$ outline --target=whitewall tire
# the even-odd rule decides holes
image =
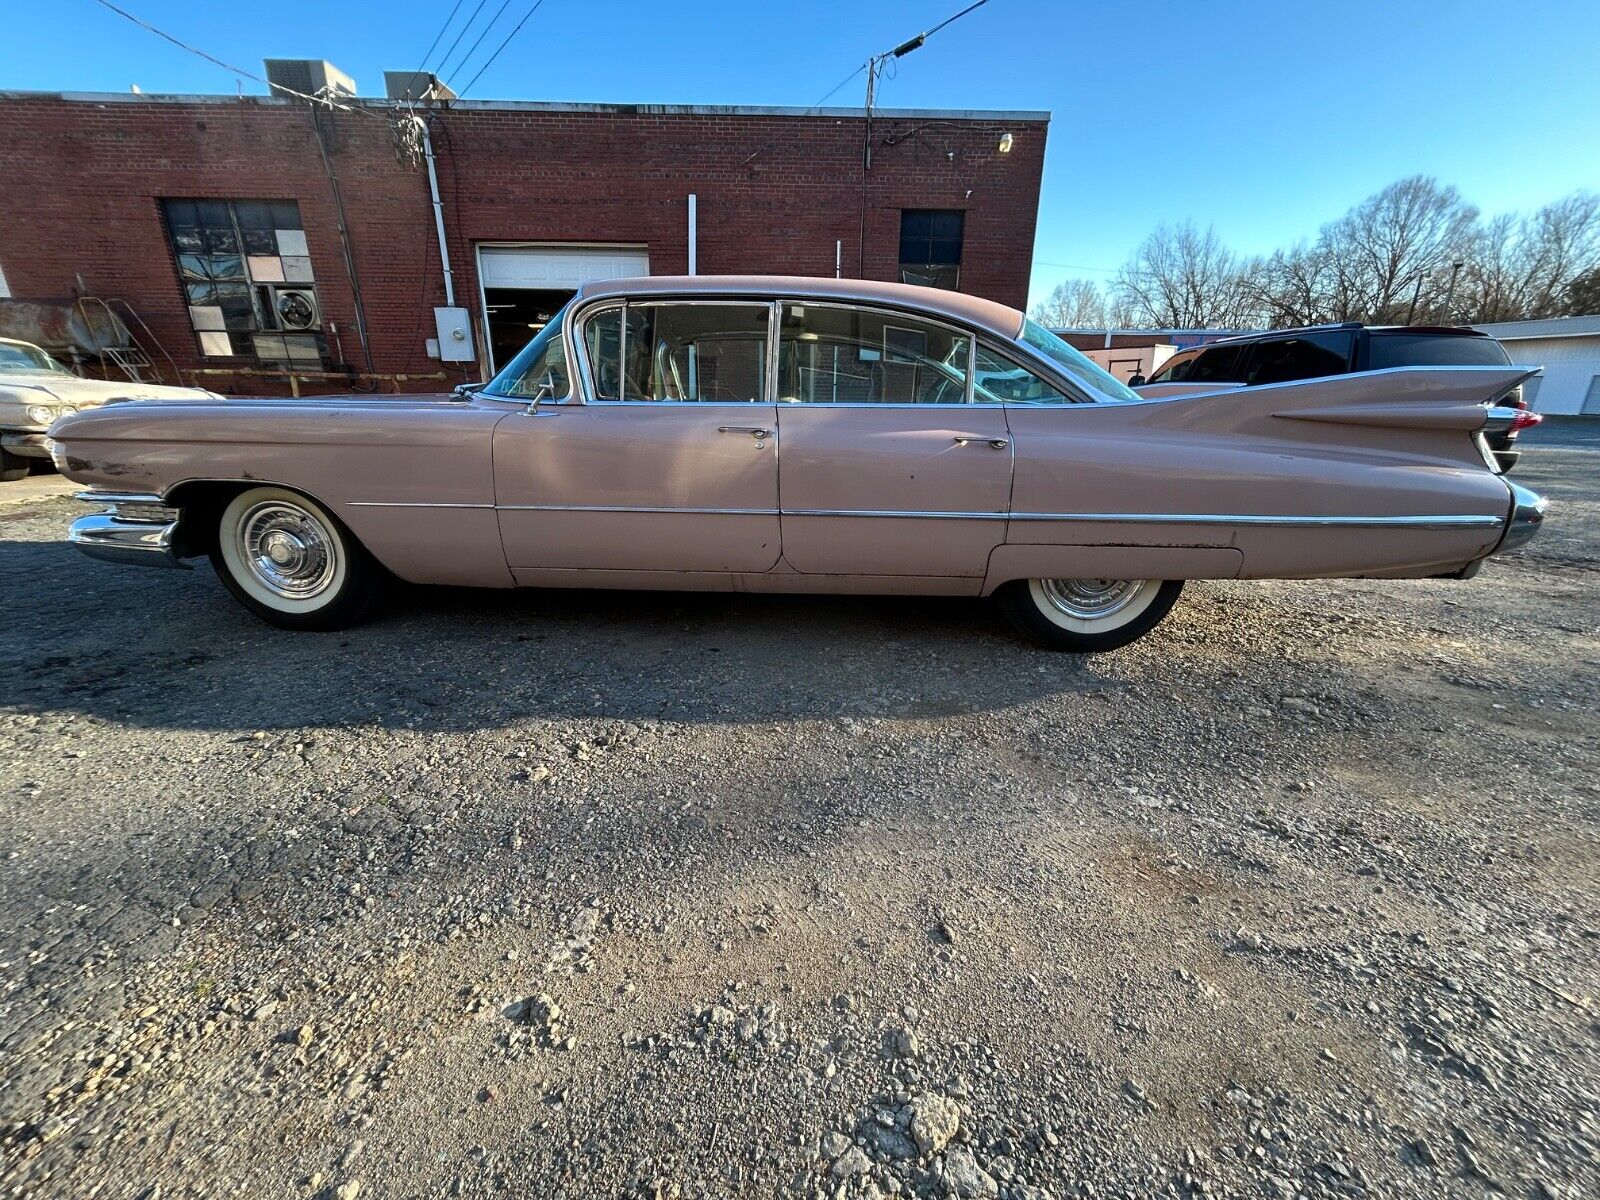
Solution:
[[[334,629],[353,623],[367,610],[375,590],[377,568],[364,549],[334,516],[310,498],[281,487],[254,487],[241,492],[222,509],[217,525],[212,564],[226,587],[249,611],[274,624],[293,629]]]
[[[1036,579],[1012,581],[997,591],[997,598],[1008,619],[1023,633],[1047,648],[1084,653],[1116,649],[1141,637],[1165,617],[1182,591],[1183,581],[1080,579]]]

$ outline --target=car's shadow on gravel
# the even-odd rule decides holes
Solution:
[[[1118,687],[1094,661],[1039,651],[1013,634],[989,602],[971,599],[751,595],[561,590],[521,591],[393,587],[369,622],[335,634],[290,633],[265,626],[232,602],[203,563],[193,572],[127,569],[86,559],[60,543],[0,541],[0,590],[39,593],[37,578],[48,577],[53,604],[13,609],[4,638],[11,677],[7,700],[22,711],[72,711],[151,728],[242,730],[369,723],[441,730],[486,729],[529,718],[602,717],[743,723],[779,718],[932,717],[1000,709],[1047,695]]]

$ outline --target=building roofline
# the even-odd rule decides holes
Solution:
[[[862,109],[849,107],[803,108],[798,106],[646,104],[501,100],[454,100],[445,105],[418,105],[460,111],[566,112],[617,115],[757,116],[782,117],[861,118]],[[304,102],[291,98],[257,94],[156,94],[152,93],[45,91],[0,89],[0,100],[46,100],[91,104],[177,104],[200,105],[251,104],[269,107],[298,107]],[[1022,110],[873,108],[875,119],[929,119],[982,121],[1050,122],[1049,110]],[[340,97],[340,105],[383,110],[413,107],[409,102],[378,97]]]

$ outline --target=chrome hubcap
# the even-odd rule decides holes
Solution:
[[[314,597],[330,585],[336,570],[336,548],[330,532],[309,512],[284,502],[270,501],[255,506],[248,510],[238,524],[237,535],[240,556],[257,582],[275,594],[288,599],[305,599]]]
[[[1141,593],[1145,580],[1077,579],[1062,580],[1046,579],[1040,581],[1043,593],[1053,608],[1070,617],[1082,620],[1102,619],[1116,613],[1131,603]]]

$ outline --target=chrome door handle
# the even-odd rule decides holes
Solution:
[[[998,450],[1005,449],[1009,444],[1008,439],[1000,438],[985,438],[975,435],[956,435],[953,440],[958,445],[965,445],[979,441],[986,442],[989,447]]]
[[[765,439],[772,436],[772,431],[763,427],[733,426],[718,426],[718,432],[725,433],[742,433],[749,434],[758,439]]]

